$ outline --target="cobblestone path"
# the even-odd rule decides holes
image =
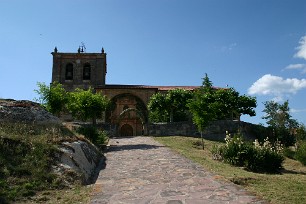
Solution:
[[[106,165],[105,169],[101,170],[98,178],[95,184],[91,199],[91,203],[104,203],[117,204],[121,203],[142,204],[159,204],[218,204],[227,203],[232,204],[243,203],[253,203],[258,204],[266,203],[235,184],[226,182],[219,180],[212,174],[199,165],[181,156],[149,137],[130,137],[128,138],[117,138],[111,139],[111,146],[106,156]]]

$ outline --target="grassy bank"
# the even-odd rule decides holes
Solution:
[[[25,124],[0,123],[0,203],[84,203],[88,203],[89,192],[88,188],[82,186],[77,182],[67,186],[62,178],[52,172],[51,167],[55,161],[54,159],[57,152],[56,146],[62,141],[72,141],[77,140],[76,136],[66,128],[61,126],[41,126]]]
[[[67,189],[47,190],[39,192],[38,192],[34,198],[29,198],[25,200],[20,200],[13,203],[32,204],[40,203],[47,204],[63,204],[61,203],[69,204],[73,204],[77,203],[82,204],[86,204],[90,202],[90,194],[92,190],[92,186],[83,186],[77,185],[72,188]]]
[[[202,165],[206,169],[217,174],[220,179],[226,179],[244,187],[248,190],[269,201],[272,203],[306,203],[306,167],[299,162],[288,158],[285,159],[283,166],[284,168],[280,174],[265,174],[249,172],[241,168],[232,166],[228,164],[221,162],[212,159],[211,151],[214,145],[219,145],[224,144],[219,142],[205,140],[205,149],[203,150],[198,138],[175,136],[169,137],[155,137],[154,139],[158,141],[190,159]]]

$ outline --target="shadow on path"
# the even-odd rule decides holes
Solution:
[[[165,147],[164,146],[160,146],[144,144],[132,144],[130,145],[112,145],[109,147],[108,152],[116,151],[133,150],[143,150],[156,149],[161,147]]]
[[[105,169],[106,167],[106,160],[107,160],[105,156],[103,155],[101,158],[101,159],[97,167],[96,168],[92,173],[91,178],[90,178],[88,183],[85,185],[88,185],[96,183],[97,180],[99,175],[100,171]]]
[[[173,151],[149,137],[130,137],[128,138],[121,138],[111,139],[110,146],[106,155],[107,159],[106,166],[99,176],[95,184],[93,189],[90,203],[94,204],[121,203],[175,203],[180,204],[184,203],[188,204],[207,203],[211,204],[242,203],[262,204],[267,203],[239,186],[232,183],[217,179],[216,176],[207,171],[201,166],[179,155]]]

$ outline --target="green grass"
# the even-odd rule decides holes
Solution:
[[[216,178],[228,180],[243,186],[248,190],[269,201],[272,203],[302,203],[306,203],[306,167],[299,162],[288,158],[286,158],[283,164],[284,168],[280,174],[265,174],[249,172],[239,167],[235,167],[225,163],[218,161],[212,159],[211,151],[214,145],[223,145],[224,143],[206,140],[204,140],[205,148],[203,151],[198,138],[178,136],[172,136],[170,137],[154,137],[155,140],[167,146],[188,158],[202,165],[206,169],[216,174]]]
[[[62,141],[73,141],[78,139],[66,128],[62,126],[57,126],[51,125],[47,126],[26,124],[0,123],[0,203],[19,202],[23,203],[36,197],[45,192],[49,192],[48,195],[46,194],[43,199],[48,200],[52,197],[50,192],[55,192],[64,190],[68,192],[75,190],[66,187],[60,178],[51,172],[51,165],[54,164],[54,156],[57,152],[56,147]],[[61,196],[65,195],[70,193],[66,193]]]
[[[29,199],[20,200],[15,203],[30,204],[42,203],[47,204],[63,204],[61,203],[69,204],[73,204],[77,203],[82,204],[86,204],[90,202],[90,194],[92,191],[92,186],[83,186],[77,185],[73,188],[69,189],[67,189],[49,190],[38,192],[35,197],[33,197]]]

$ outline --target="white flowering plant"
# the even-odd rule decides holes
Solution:
[[[226,130],[226,135],[225,139],[226,145],[213,149],[214,158],[218,158],[218,159],[236,166],[243,166],[252,171],[259,172],[276,172],[281,168],[284,157],[282,153],[283,147],[280,142],[271,143],[267,137],[262,144],[257,140],[254,141],[253,144],[249,142],[245,142],[243,139],[243,135],[239,133],[234,135],[233,138]]]

